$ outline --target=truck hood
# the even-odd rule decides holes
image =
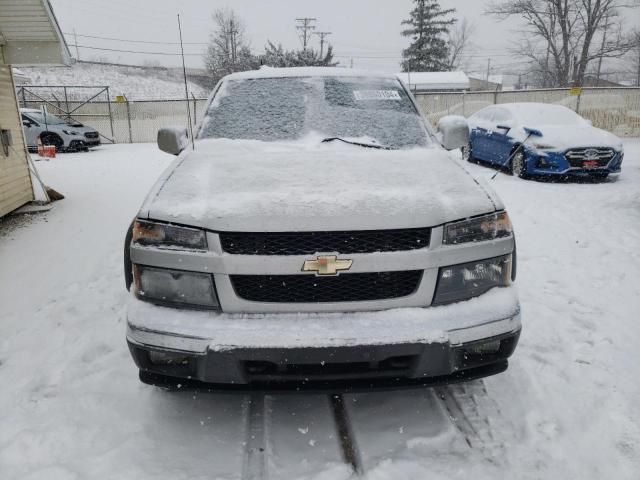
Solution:
[[[194,226],[216,231],[298,231],[387,229],[435,226],[450,221],[495,211],[497,198],[488,187],[482,186],[443,150],[438,147],[391,151],[366,148],[334,142],[323,144],[316,142],[269,142],[218,139],[197,141],[195,151],[184,151],[160,178],[145,201],[139,217]]]

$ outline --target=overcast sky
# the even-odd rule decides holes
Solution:
[[[176,14],[180,13],[183,21],[184,41],[188,43],[206,43],[212,28],[211,14],[217,7],[232,7],[246,24],[246,36],[255,52],[261,51],[268,39],[290,48],[299,48],[301,44],[295,28],[295,17],[317,17],[317,30],[333,32],[329,40],[341,65],[349,66],[352,58],[355,67],[392,72],[399,71],[401,52],[408,45],[408,40],[400,35],[402,20],[406,18],[413,5],[410,0],[183,0],[51,0],[63,32],[86,35],[152,42],[176,42],[178,38]],[[465,18],[475,26],[473,41],[475,45],[474,56],[467,70],[483,76],[486,72],[488,58],[491,58],[492,73],[504,73],[518,69],[520,60],[508,53],[522,27],[518,20],[500,21],[483,13],[490,0],[440,0],[444,8],[453,7],[457,9],[456,17]],[[154,60],[166,65],[178,66],[180,59],[176,56],[146,55],[95,50],[80,48],[80,57],[85,60],[100,57],[123,63],[139,64],[146,60]],[[151,52],[178,53],[178,46],[103,40],[78,36],[78,44],[92,47]],[[188,66],[202,67],[203,44],[184,45]],[[640,8],[626,15],[627,26],[640,25]],[[73,36],[66,37],[74,56]],[[313,45],[319,47],[318,37],[313,37]]]

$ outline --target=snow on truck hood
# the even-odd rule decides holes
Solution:
[[[159,180],[147,198],[140,212],[141,217],[221,231],[300,231],[403,228],[434,226],[450,221],[490,212],[496,210],[495,194],[486,187],[482,187],[440,148],[425,148],[409,150],[378,150],[333,142],[324,144],[303,142],[269,142],[216,139],[197,141],[195,151],[185,151]]]

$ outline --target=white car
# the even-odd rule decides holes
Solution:
[[[566,107],[560,105],[533,103],[508,103],[489,106],[480,110],[469,118],[470,134],[469,144],[463,148],[463,157],[470,161],[481,161],[512,170],[513,174],[523,178],[532,176],[543,177],[590,177],[603,179],[611,174],[620,174],[624,154],[621,140],[609,132],[593,127],[590,122]]]
[[[99,146],[101,142],[99,133],[94,129],[71,119],[65,119],[38,109],[21,108],[20,112],[27,146],[30,151],[37,151],[38,141],[43,145],[54,145],[57,151],[77,151]]]
[[[185,130],[165,129],[158,132],[159,147],[178,157],[152,189],[134,221],[125,242],[125,279],[132,292],[127,315],[127,341],[143,382],[158,385],[214,384],[236,388],[310,388],[325,387],[366,388],[423,385],[472,379],[504,371],[518,340],[521,327],[519,301],[514,287],[516,254],[513,231],[503,203],[488,186],[480,184],[451,159],[421,115],[410,92],[397,78],[335,68],[265,69],[226,76],[214,90],[192,146]],[[462,147],[469,137],[465,120],[443,123],[441,141],[450,149]]]

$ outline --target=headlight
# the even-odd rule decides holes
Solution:
[[[155,303],[170,305],[180,307],[195,307],[213,309],[219,309],[219,303],[215,291],[212,275],[198,272],[191,272],[144,266],[134,265],[133,269],[135,285],[135,294],[139,299]]]
[[[509,255],[440,268],[436,290],[432,305],[440,305],[469,299],[480,295],[495,287],[503,287],[511,284],[512,257],[510,253]]]
[[[498,238],[509,237],[512,233],[512,226],[507,213],[503,211],[483,216],[457,222],[446,224],[444,228],[443,240],[443,244],[455,244],[491,240]]]
[[[62,132],[68,135],[77,135],[78,133],[78,132],[66,130],[62,130]]]
[[[144,246],[171,247],[176,247],[194,250],[207,250],[206,236],[204,231],[197,229],[177,226],[146,221],[136,220],[134,224],[132,242]]]

